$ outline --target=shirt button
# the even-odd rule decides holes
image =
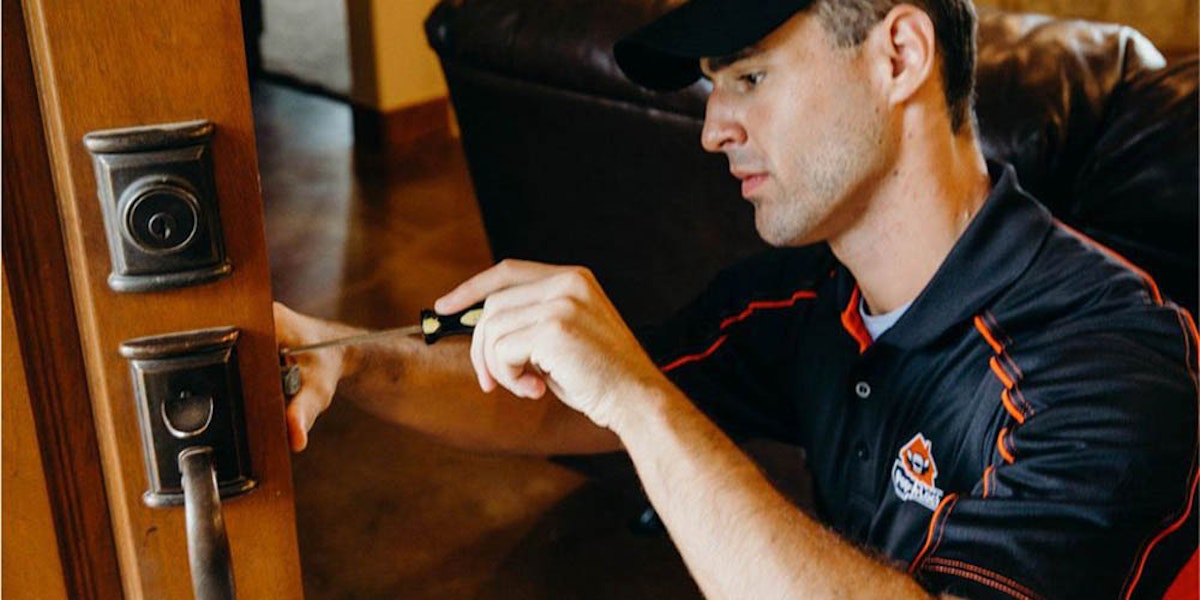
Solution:
[[[855,456],[861,461],[866,461],[870,458],[868,448],[865,443],[859,442],[854,449]]]
[[[855,384],[854,389],[855,395],[861,399],[868,399],[871,393],[871,387],[866,381],[860,381]]]

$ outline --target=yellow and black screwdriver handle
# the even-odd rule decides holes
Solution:
[[[430,345],[445,337],[457,335],[471,335],[482,315],[484,305],[480,303],[458,313],[447,315],[439,315],[431,309],[423,309],[420,314],[420,323],[425,342]]]

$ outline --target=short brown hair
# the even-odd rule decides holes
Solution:
[[[840,47],[853,47],[863,42],[871,28],[886,16],[894,6],[905,3],[915,6],[929,15],[935,29],[936,45],[942,57],[941,63],[945,97],[951,120],[952,130],[957,134],[963,125],[971,121],[973,114],[974,79],[976,44],[976,13],[971,0],[909,0],[905,2],[898,0],[816,0],[813,7],[824,27]]]

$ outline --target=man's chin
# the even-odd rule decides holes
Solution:
[[[798,247],[812,244],[821,241],[814,233],[811,228],[793,228],[783,227],[777,222],[773,222],[768,218],[764,216],[761,210],[756,210],[756,229],[759,236],[765,243],[775,248]]]
[[[764,226],[756,223],[756,227],[759,237],[767,244],[776,248],[793,247],[809,244],[805,239],[806,236],[797,236],[792,232],[782,231],[777,227]]]

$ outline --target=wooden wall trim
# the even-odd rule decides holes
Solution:
[[[16,331],[23,357],[69,598],[94,599],[121,598],[122,590],[85,369],[64,251],[57,202],[52,193],[52,179],[20,1],[3,0],[3,205],[2,226],[3,264],[9,281]]]
[[[443,137],[452,135],[449,102],[447,97],[439,97],[417,104],[385,112],[373,108],[356,105],[352,106],[355,150],[357,154],[369,156],[403,158],[419,148],[421,143],[433,137]]]
[[[68,600],[54,517],[49,495],[21,350],[17,337],[7,277],[0,268],[3,290],[0,296],[3,305],[2,334],[3,375],[2,380],[3,400],[0,404],[0,417],[3,471],[0,522],[4,533],[0,561],[4,566],[0,575],[0,587],[8,598],[38,598],[44,600]]]

